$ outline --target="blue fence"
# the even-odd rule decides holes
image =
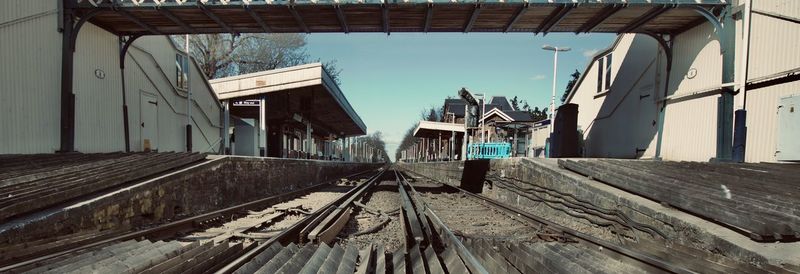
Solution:
[[[507,143],[480,143],[476,144],[469,144],[467,159],[494,159],[509,158],[511,155],[511,144]]]

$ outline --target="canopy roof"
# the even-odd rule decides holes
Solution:
[[[79,17],[91,17],[90,22],[118,35],[178,34],[195,33],[257,33],[393,32],[529,32],[538,33],[559,32],[596,32],[615,33],[642,32],[675,34],[692,27],[706,19],[696,10],[701,9],[717,14],[727,3],[723,0],[593,0],[580,1],[564,0],[494,0],[490,1],[430,0],[295,0],[205,1],[189,0],[181,4],[174,0],[118,0],[114,1],[64,0],[65,8]]]
[[[417,127],[414,131],[413,135],[414,137],[437,138],[441,135],[444,138],[449,138],[452,133],[463,133],[466,131],[464,125],[460,124],[440,122],[424,121],[420,121]]]
[[[364,135],[366,131],[366,126],[350,104],[331,76],[325,71],[320,63],[309,64],[210,80],[211,86],[220,100],[240,100],[266,98],[267,102],[267,118],[291,120],[295,114],[300,114],[306,119],[310,119],[315,126],[324,127],[325,132],[342,136]]]

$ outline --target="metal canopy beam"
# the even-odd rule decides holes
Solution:
[[[300,15],[295,8],[294,1],[292,0],[292,4],[288,7],[290,12],[298,25],[305,33],[309,34],[311,33],[309,29]]]
[[[388,0],[384,0],[384,4],[381,6],[382,10],[382,18],[383,32],[389,34],[389,9],[386,2]]]
[[[209,10],[202,4],[197,4],[198,8],[208,17],[212,20],[227,32],[230,33],[235,36],[238,36],[238,32],[235,31],[215,14]]]
[[[349,29],[347,23],[345,15],[340,5],[336,4],[338,5],[333,6],[336,11],[337,16],[338,20],[343,32],[345,33],[349,33]]]
[[[581,26],[579,30],[575,32],[577,34],[583,32],[587,33],[593,31],[598,25],[602,24],[605,20],[625,7],[624,3],[619,5],[615,5],[607,6],[597,15]]]
[[[244,7],[247,12],[253,19],[266,33],[271,33],[272,31],[271,29],[262,18],[249,7]]]
[[[428,32],[430,29],[433,17],[433,4],[428,4],[427,6],[427,10],[425,19],[425,23],[423,28],[423,32]]]
[[[504,29],[504,32],[508,32],[512,30],[514,24],[528,11],[529,5],[527,3],[524,5],[519,9],[508,23]]]
[[[535,34],[542,33],[545,35],[555,26],[562,20],[574,9],[575,5],[573,4],[567,4],[559,7],[550,14],[542,23],[537,30]]]
[[[480,13],[481,4],[476,4],[473,9],[472,13],[469,20],[465,26],[464,28],[464,32],[467,33],[471,31]]]
[[[162,33],[152,26],[148,24],[143,22],[125,10],[119,10],[117,11],[129,20],[143,28],[147,30],[151,33],[157,35],[162,35]]]
[[[182,28],[188,33],[196,33],[196,30],[190,26],[182,20],[166,9],[158,8],[159,13],[163,15],[173,22],[178,25]]]
[[[664,5],[659,7],[655,7],[651,9],[646,13],[638,18],[634,21],[617,32],[619,33],[629,33],[637,29],[650,21],[654,18],[670,9],[670,6]]]
[[[389,31],[416,32],[534,32],[538,33],[561,32],[617,32],[617,29],[593,30],[594,26],[617,26],[640,27],[632,31],[647,31],[673,35],[678,30],[691,26],[704,16],[697,14],[689,14],[683,11],[699,8],[716,11],[730,5],[729,1],[719,0],[688,1],[662,0],[635,1],[615,0],[571,0],[479,0],[436,2],[428,0],[374,1],[352,0],[320,1],[271,1],[261,0],[239,1],[128,0],[96,1],[92,4],[85,1],[63,0],[77,2],[73,7],[74,13],[78,18],[93,10],[105,10],[104,16],[95,18],[92,22],[119,36],[148,31],[137,24],[116,24],[128,20],[116,11],[125,10],[136,16],[142,22],[155,27],[165,34],[186,34],[185,24],[191,26],[195,33],[222,33],[227,32],[209,17],[197,17],[201,13],[200,6],[227,22],[238,32],[264,32],[262,24],[254,21],[248,9],[252,9],[263,21],[267,20],[272,32],[339,32],[344,29],[348,32],[385,32]],[[359,10],[359,17],[382,19],[366,21],[353,26],[354,15],[348,15],[350,21],[305,20],[307,15],[316,18],[342,17],[350,9]],[[461,20],[447,20],[432,25],[433,6],[443,14],[467,11],[468,15]],[[681,10],[682,13],[648,14],[647,19],[657,18],[663,25],[643,24],[648,20],[633,22],[655,7]],[[161,13],[158,9],[167,10],[185,20],[183,24]],[[625,16],[610,16],[620,9],[628,11]],[[479,16],[481,10],[492,10],[492,17],[483,12],[485,16]],[[284,26],[296,25],[297,28],[275,28],[279,25]],[[284,8],[288,9],[292,16],[283,16]],[[389,15],[390,11],[395,20],[382,20]],[[545,12],[527,12],[534,8]],[[568,20],[570,24],[564,24],[561,19]]]

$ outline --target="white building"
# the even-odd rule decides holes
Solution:
[[[584,144],[583,157],[639,158],[659,158],[670,160],[708,161],[719,156],[718,137],[727,132],[734,134],[732,156],[736,158],[737,141],[744,140],[745,162],[774,162],[784,160],[800,160],[800,84],[797,80],[800,72],[800,0],[757,0],[749,7],[741,0],[734,2],[732,22],[735,26],[735,47],[722,46],[722,50],[735,48],[734,78],[723,84],[723,55],[719,41],[720,33],[707,21],[663,40],[667,45],[671,44],[672,60],[670,68],[665,48],[654,37],[642,34],[622,34],[610,48],[596,54],[565,102],[579,105],[578,126],[583,132]],[[733,97],[733,110],[746,110],[746,131],[738,130],[734,133],[734,122],[725,122],[721,119],[731,119],[733,114],[720,114],[722,93],[730,86],[736,93]]]
[[[142,151],[148,146],[155,151],[187,151],[186,127],[190,108],[192,131],[192,151],[218,152],[221,139],[221,107],[207,81],[194,62],[186,62],[185,55],[165,36],[146,36],[134,41],[126,54],[124,74],[120,67],[120,40],[117,36],[87,22],[81,29],[76,41],[73,70],[74,110],[74,150],[82,152],[99,152],[126,151],[125,120],[123,113],[123,92],[128,115],[127,124],[129,128],[128,140],[131,151]],[[58,1],[48,0],[0,1],[0,111],[0,154],[35,153],[50,153],[60,150],[62,106],[61,91],[62,35],[59,31]],[[182,80],[187,67],[190,72],[188,84]],[[186,91],[191,89],[193,101],[189,104]],[[183,69],[177,65],[183,62]]]

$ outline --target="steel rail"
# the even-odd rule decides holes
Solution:
[[[301,232],[313,221],[319,217],[324,213],[329,213],[332,209],[337,208],[348,201],[352,202],[356,196],[363,194],[365,189],[372,187],[378,180],[385,173],[386,169],[380,171],[365,183],[355,187],[340,197],[313,212],[281,232],[277,235],[251,249],[214,272],[218,274],[225,273],[232,273],[249,261],[272,245],[277,243],[284,244],[291,242],[297,242],[301,240]]]
[[[669,262],[658,258],[646,253],[636,251],[590,235],[586,234],[565,226],[560,225],[540,217],[531,214],[490,198],[473,193],[456,186],[441,183],[443,186],[451,188],[469,197],[489,204],[508,213],[522,217],[530,221],[543,225],[584,242],[584,244],[589,243],[599,246],[612,251],[616,253],[632,259],[659,270],[674,273],[696,273],[696,272]],[[415,173],[417,175],[439,183],[439,182],[426,176]]]
[[[245,210],[262,207],[289,199],[292,199],[329,185],[337,180],[331,180],[314,185],[294,191],[273,196],[222,209],[191,217],[172,222],[152,228],[128,233],[121,235],[88,243],[69,249],[45,255],[24,261],[0,267],[0,273],[6,273],[18,268],[43,262],[50,259],[114,242],[142,238],[146,238],[154,236],[163,238],[166,235],[189,230],[194,230],[196,222],[210,219],[215,217],[228,215]],[[343,177],[350,178],[374,171],[375,170],[368,170]]]
[[[400,178],[400,184],[398,184],[400,191],[408,195],[408,193],[403,186],[404,184],[408,186],[416,199],[421,205],[417,205],[417,209],[422,208],[425,215],[429,217],[432,222],[444,233],[444,235],[455,248],[457,253],[464,261],[472,273],[488,274],[489,273],[486,269],[464,245],[444,223],[422,199],[412,185],[408,183],[408,182],[401,172],[396,171]]]

